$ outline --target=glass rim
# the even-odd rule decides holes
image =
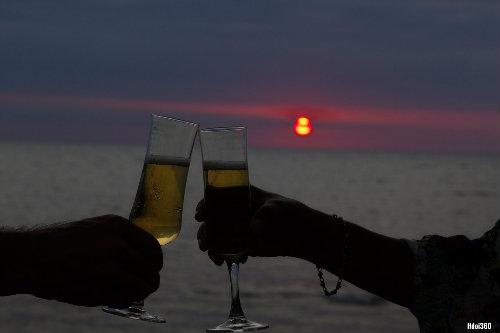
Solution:
[[[157,118],[166,119],[182,123],[194,126],[199,128],[199,124],[189,121],[177,118],[155,114],[151,114],[151,118]]]
[[[220,127],[206,128],[200,129],[200,132],[213,132],[232,131],[236,131],[247,130],[247,127],[243,126],[229,126],[227,127]]]

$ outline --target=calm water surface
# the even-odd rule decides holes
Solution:
[[[401,238],[417,238],[434,233],[443,235],[464,234],[470,237],[478,237],[500,217],[500,162],[499,155],[350,152],[284,150],[262,150],[249,150],[249,168],[251,182],[259,187],[303,201],[314,208],[339,215],[374,231]],[[5,225],[16,226],[45,224],[110,213],[128,216],[138,183],[143,161],[145,146],[131,146],[12,143],[0,143],[0,221]],[[22,295],[0,298],[0,332],[203,332],[205,328],[223,321],[228,315],[230,296],[226,269],[214,265],[197,249],[196,234],[198,225],[193,218],[196,203],[203,196],[200,152],[195,149],[189,173],[181,234],[174,242],[163,247],[165,266],[161,273],[161,288],[147,299],[146,304],[153,311],[165,316],[168,322],[163,325],[134,321],[105,314],[98,308],[79,307]],[[308,262],[287,258],[251,259],[241,269],[241,298],[247,316],[251,319],[269,323],[272,327],[266,332],[418,332],[417,323],[408,310],[384,301],[347,283],[334,298],[324,297],[318,284],[315,267]],[[326,274],[327,284],[334,286],[336,276]]]

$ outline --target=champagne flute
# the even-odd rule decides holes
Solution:
[[[182,211],[185,188],[193,146],[199,125],[181,120],[152,114],[148,146],[140,181],[133,206],[129,217],[130,221],[143,229],[155,237],[162,246],[174,240],[180,232],[182,221]],[[144,307],[144,301],[138,301],[127,308],[119,309],[108,307],[103,307],[103,311],[113,314],[133,319],[138,319],[151,322],[164,323],[165,319],[147,312]]]
[[[238,281],[239,271],[239,264],[246,255],[250,230],[250,195],[246,143],[246,127],[228,127],[224,128],[203,129],[199,131],[202,154],[204,182],[204,195],[207,212],[207,217],[205,223],[205,233],[208,244],[209,251],[223,258],[227,264],[231,286],[232,301],[228,319],[220,325],[206,330],[208,332],[229,332],[258,330],[268,328],[268,324],[261,324],[246,319],[240,302]]]

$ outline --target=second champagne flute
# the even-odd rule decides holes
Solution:
[[[207,329],[207,332],[232,332],[258,330],[268,328],[268,324],[260,324],[246,319],[240,302],[238,281],[239,269],[239,263],[246,255],[248,247],[248,238],[250,234],[250,195],[246,143],[246,127],[230,127],[228,128],[217,128],[200,130],[200,140],[202,152],[204,183],[204,195],[207,212],[207,217],[205,223],[205,234],[208,244],[209,251],[223,258],[227,262],[231,287],[232,302],[229,317],[225,322],[213,328]]]
[[[174,240],[178,235],[181,229],[184,194],[193,145],[198,129],[197,124],[181,120],[156,115],[152,115],[149,142],[139,185],[129,219],[133,223],[146,231],[155,237],[162,246]],[[139,301],[124,309],[119,309],[104,307],[103,311],[128,318],[160,323],[166,322],[163,318],[149,313],[145,310],[143,301]]]

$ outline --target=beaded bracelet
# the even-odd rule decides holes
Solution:
[[[320,281],[320,285],[324,292],[325,296],[331,296],[336,294],[340,288],[343,280],[343,276],[345,268],[348,238],[348,232],[347,225],[343,218],[333,214],[332,216],[335,221],[339,221],[343,223],[344,235],[344,245],[342,251],[341,267],[338,276],[336,287],[332,291],[328,291],[323,276],[322,267],[316,266],[318,272],[318,276]]]

